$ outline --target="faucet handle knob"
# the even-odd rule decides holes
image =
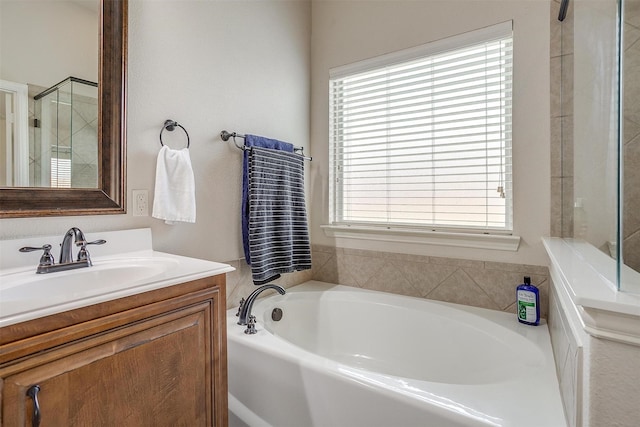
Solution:
[[[41,250],[44,251],[41,257],[39,262],[39,266],[45,266],[54,265],[55,261],[53,256],[50,251],[51,251],[52,247],[50,244],[46,244],[41,247],[23,247],[18,250],[23,253]]]
[[[243,308],[243,306],[245,302],[245,298],[243,296],[239,302],[238,310],[237,311],[235,315],[237,317],[239,317],[241,312]]]
[[[88,260],[91,266],[90,256],[88,250],[87,250],[85,245],[82,245],[78,252],[77,259],[77,261],[86,261]]]
[[[107,240],[102,239],[89,242],[84,241],[79,241],[76,245],[81,247],[78,252],[77,261],[87,261],[91,267],[92,263],[90,255],[86,247],[88,245],[101,245],[107,242],[105,241]]]
[[[246,334],[256,334],[257,332],[255,325],[256,323],[256,318],[254,315],[250,315],[248,321],[247,326],[244,332]]]

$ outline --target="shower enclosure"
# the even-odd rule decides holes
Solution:
[[[34,96],[33,113],[34,117],[32,133],[29,139],[29,186],[61,188],[96,188],[98,181],[98,160],[99,156],[97,140],[98,126],[98,84],[73,77],[70,77]]]
[[[609,270],[620,291],[640,293],[640,0],[563,0],[563,6],[569,6],[561,26],[561,43],[559,58],[561,82],[560,99],[552,109],[558,113],[556,118],[561,134],[561,143],[557,150],[561,173],[557,180],[560,184],[562,213],[561,226],[557,233],[566,238],[582,239],[598,250],[603,260],[602,265]]]

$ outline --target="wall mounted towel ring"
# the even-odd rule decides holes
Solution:
[[[162,138],[162,134],[165,129],[169,131],[174,131],[176,126],[181,128],[184,132],[186,134],[187,140],[187,148],[189,148],[190,144],[190,140],[189,135],[185,128],[174,120],[166,119],[160,133],[160,143],[163,147],[164,145]]]

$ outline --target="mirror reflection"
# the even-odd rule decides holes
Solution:
[[[0,3],[0,51],[3,59],[0,68],[0,187],[98,188],[98,131],[99,0],[62,0],[4,1]]]

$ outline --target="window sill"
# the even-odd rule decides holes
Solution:
[[[349,239],[372,240],[402,243],[409,243],[448,246],[485,249],[508,251],[517,251],[520,243],[520,237],[511,235],[482,234],[429,231],[379,228],[375,227],[339,225],[322,225],[321,227],[327,237]]]

